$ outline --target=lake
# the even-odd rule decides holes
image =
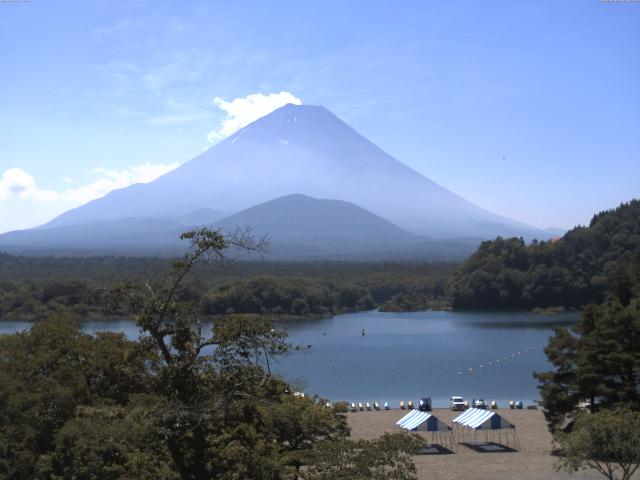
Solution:
[[[331,400],[390,402],[395,408],[400,400],[417,400],[422,396],[431,396],[435,406],[446,406],[450,395],[461,395],[468,399],[478,397],[498,401],[503,407],[511,399],[531,403],[539,397],[532,371],[544,371],[550,368],[543,351],[554,324],[568,325],[578,320],[580,314],[572,312],[551,317],[531,315],[527,313],[494,313],[426,312],[393,313],[370,311],[336,316],[329,319],[286,323],[291,343],[305,347],[278,360],[273,368],[296,385],[303,382],[307,393],[320,395]],[[82,327],[87,333],[105,330],[122,331],[130,338],[136,338],[139,330],[131,321],[87,322]],[[29,328],[29,322],[2,321],[0,325],[0,333],[9,333]]]

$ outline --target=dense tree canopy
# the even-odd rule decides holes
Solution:
[[[69,317],[55,315],[35,324],[30,330],[0,338],[0,477],[11,479],[39,478],[134,479],[270,479],[299,478],[303,473],[344,472],[371,456],[377,463],[368,466],[370,472],[386,472],[398,479],[415,479],[415,468],[409,456],[420,440],[404,435],[391,435],[378,442],[371,442],[363,453],[362,444],[349,439],[344,405],[327,406],[322,399],[295,396],[285,381],[270,372],[270,359],[289,350],[284,334],[256,315],[226,315],[215,320],[212,332],[204,331],[199,320],[199,301],[181,288],[195,267],[221,259],[229,245],[255,249],[249,238],[227,238],[205,228],[184,235],[192,247],[165,277],[144,281],[132,280],[115,287],[113,294],[125,302],[141,330],[141,339],[132,342],[117,333],[83,334]],[[335,444],[346,452],[339,459],[321,456]],[[76,290],[55,290],[69,296]]]
[[[282,339],[269,325],[251,317],[232,317],[216,330],[215,341],[220,349],[210,355],[190,356],[193,351],[187,344],[170,349],[174,360],[166,362],[150,337],[134,343],[115,333],[100,333],[92,336],[81,333],[74,322],[65,317],[53,317],[34,325],[31,331],[0,337],[0,471],[1,478],[98,478],[102,479],[139,478],[283,478],[307,462],[307,455],[318,441],[344,439],[347,432],[343,405],[327,408],[321,399],[293,396],[285,382],[262,368],[256,348],[275,352],[282,347]]]
[[[318,443],[311,453],[308,468],[302,473],[302,478],[306,480],[370,480],[405,479],[414,478],[416,469],[411,456],[417,454],[423,445],[419,437],[406,435],[392,435],[387,433],[378,439],[351,441],[344,439],[334,442],[326,442]]]
[[[324,281],[300,278],[270,278],[260,277],[231,283],[227,282],[218,286],[206,294],[202,300],[201,309],[204,314],[245,313],[253,313],[302,316],[309,315],[327,316],[347,311],[369,310],[375,307],[374,299],[366,288],[346,282]]]
[[[454,264],[314,263],[266,263],[259,264],[238,262],[214,272],[199,265],[194,266],[194,275],[186,279],[180,286],[180,296],[198,303],[201,315],[218,315],[230,312],[264,314],[274,317],[301,317],[330,316],[338,313],[371,309],[378,306],[385,310],[412,310],[443,306],[445,302],[445,289]],[[130,264],[118,257],[90,258],[39,258],[17,257],[0,254],[0,320],[35,320],[51,314],[67,313],[87,319],[107,319],[113,317],[132,317],[133,313],[122,305],[116,308],[109,286],[123,279],[163,278],[170,270],[165,259],[130,259]]]
[[[550,339],[545,351],[554,368],[550,371],[537,373],[546,419],[557,443],[561,449],[560,465],[571,471],[591,467],[609,479],[629,479],[640,463],[640,333],[640,255],[627,253],[621,255],[615,263],[609,267],[609,274],[606,280],[608,290],[602,302],[589,304],[583,310],[581,320],[571,328],[557,328]]]
[[[574,412],[581,401],[588,401],[592,407],[612,408],[616,406],[625,406],[634,410],[640,410],[640,289],[638,279],[629,277],[624,285],[620,284],[608,294],[602,304],[590,304],[583,312],[581,320],[571,329],[557,327],[545,350],[550,361],[555,367],[553,371],[535,374],[541,383],[540,389],[547,418],[552,429],[556,428],[569,413]],[[615,274],[610,284],[618,284]],[[626,265],[620,265],[621,270],[627,270]]]
[[[81,333],[74,322],[64,317],[53,317],[37,324],[29,331],[13,335],[0,337],[0,383],[0,475],[4,478],[33,478],[59,474],[81,459],[70,457],[66,451],[71,442],[79,442],[86,451],[76,453],[81,457],[87,455],[92,456],[93,467],[102,462],[101,457],[109,455],[112,462],[105,462],[105,469],[119,469],[130,461],[129,457],[115,454],[123,445],[109,445],[107,438],[119,429],[124,433],[132,428],[143,434],[144,423],[139,423],[139,405],[144,405],[151,392],[155,360],[153,352],[141,344],[127,341],[121,334],[101,333],[93,337]],[[137,461],[142,463],[149,452],[145,446],[140,452],[129,452],[138,455]],[[90,463],[90,458],[84,458],[80,463]],[[88,451],[93,446],[103,451]],[[101,478],[119,478],[112,474]],[[86,429],[88,421],[91,425],[91,432]],[[150,469],[150,475],[158,470]]]
[[[545,351],[555,370],[535,374],[541,383],[540,389],[550,427],[555,430],[570,413],[575,412],[580,401],[588,401],[593,412],[597,408],[612,408],[620,406],[640,411],[640,256],[625,255],[617,262],[607,281],[609,291],[602,302],[589,304],[583,311],[581,320],[570,329],[557,327]]]
[[[603,410],[593,414],[583,412],[579,415],[571,433],[561,433],[556,436],[561,447],[563,455],[560,466],[570,472],[576,472],[588,467],[597,471],[609,480],[630,480],[640,465],[640,412],[624,409]]]
[[[620,259],[628,255],[640,255],[640,200],[634,200],[615,209],[595,215],[588,227],[577,227],[566,234],[563,238],[546,242],[533,241],[529,246],[521,239],[499,239],[482,243],[478,250],[457,270],[448,290],[449,299],[454,308],[480,309],[548,307],[552,306],[579,307],[592,301],[602,301],[609,286],[608,282]]]

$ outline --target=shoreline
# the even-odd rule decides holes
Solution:
[[[339,312],[333,313],[312,314],[312,313],[302,315],[286,314],[238,313],[242,315],[255,315],[260,316],[274,323],[290,324],[300,322],[310,322],[335,318],[344,315],[359,313],[367,313],[376,312],[386,314],[400,314],[430,312],[448,312],[458,314],[523,314],[541,318],[548,317],[556,317],[564,314],[581,313],[582,309],[576,308],[554,307],[536,307],[532,309],[495,309],[491,310],[477,309],[454,309],[451,305],[426,307],[428,308],[398,310],[385,308],[383,304],[371,309],[345,309]],[[92,312],[83,315],[70,311],[61,310],[47,312],[47,315],[66,314],[77,317],[84,317],[79,323],[92,322],[102,322],[106,323],[125,320],[134,322],[134,318],[126,318]],[[12,318],[7,318],[0,316],[0,323],[11,322],[37,323],[42,319],[31,316]],[[210,321],[227,316],[223,314],[214,314],[212,315],[202,315],[202,321]]]

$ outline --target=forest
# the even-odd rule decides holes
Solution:
[[[324,262],[310,263],[288,262],[228,262],[223,269],[213,269],[202,266],[194,267],[194,276],[181,286],[181,296],[199,304],[199,315],[210,316],[232,313],[266,314],[274,318],[293,318],[325,317],[341,313],[379,308],[383,310],[411,310],[440,307],[445,304],[447,283],[457,264],[451,263],[402,263]],[[143,280],[164,275],[171,269],[171,261],[167,259],[112,257],[29,257],[0,254],[0,320],[35,320],[54,313],[66,313],[87,319],[102,319],[131,316],[125,306],[117,304],[111,293],[112,286],[131,279]]]
[[[384,311],[412,311],[429,309],[486,310],[578,309],[592,301],[602,301],[609,285],[609,278],[619,264],[633,262],[640,254],[640,201],[634,200],[615,209],[595,215],[588,226],[575,227],[560,239],[527,243],[518,238],[500,238],[482,243],[476,252],[462,264],[443,262],[230,262],[218,270],[196,265],[193,277],[180,288],[182,297],[197,302],[200,316],[212,316],[233,313],[263,314],[275,318],[310,318],[378,308]],[[88,320],[130,316],[130,312],[111,297],[111,287],[128,279],[144,280],[164,275],[171,269],[171,260],[163,258],[93,257],[25,257],[0,253],[0,320],[34,320],[53,313],[68,313]]]
[[[640,279],[640,255],[622,255],[608,271],[607,288],[602,301],[591,303],[584,307],[579,322],[569,327],[556,326],[544,351],[552,367],[551,371],[535,372],[545,416],[559,455],[556,467],[572,473],[592,469],[608,479],[631,480],[640,466],[640,390]]]
[[[619,264],[631,262],[640,255],[640,200],[634,200],[613,210],[602,212],[594,216],[588,226],[574,228],[560,239],[544,242],[535,241],[527,245],[522,239],[513,238],[509,239],[498,238],[493,241],[483,242],[477,251],[456,270],[448,287],[448,300],[454,309],[527,309],[551,307],[579,308],[588,303],[602,301],[607,290],[609,279]]]
[[[180,288],[198,265],[218,263],[228,242],[216,232],[205,229],[183,235],[192,242],[189,253],[162,276],[140,281],[132,279],[111,289],[111,295],[126,305],[143,334],[132,342],[121,333],[103,332],[94,335],[82,334],[77,321],[64,314],[48,315],[28,330],[0,338],[0,478],[15,479],[37,478],[112,479],[254,479],[275,480],[296,478],[314,480],[331,478],[415,480],[416,469],[411,457],[424,445],[419,436],[408,434],[386,434],[375,440],[351,440],[343,403],[329,404],[324,400],[296,395],[284,379],[270,372],[270,360],[291,350],[285,333],[258,315],[228,315],[207,332],[194,320],[200,306]],[[71,298],[78,287],[71,283],[65,297]]]

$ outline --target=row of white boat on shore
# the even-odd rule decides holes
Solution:
[[[363,405],[363,402],[352,402],[350,410],[353,412],[362,411],[369,411],[374,410],[378,411],[382,409],[390,411],[391,407],[388,402],[384,402],[382,406],[377,402],[369,403],[371,402],[365,402]]]
[[[392,408],[389,402],[385,402],[381,405],[378,401],[373,402],[351,402],[350,407],[350,412],[367,411],[391,410]],[[477,401],[474,399],[471,406],[467,400],[459,409],[454,405],[450,405],[450,410],[467,410],[469,407],[483,409],[498,409],[498,403],[494,399],[489,405],[483,400]],[[399,402],[399,408],[402,410],[411,410],[416,408],[427,411],[431,411],[431,403],[426,404],[422,399],[417,406],[412,400],[406,402],[402,401]],[[509,400],[509,409],[523,409],[524,406],[522,401]],[[537,408],[535,405],[529,405],[526,409]]]
[[[352,412],[363,411],[372,411],[387,410],[391,410],[392,408],[389,402],[385,402],[381,405],[378,401],[372,403],[368,402],[351,402],[350,409]],[[400,409],[404,410],[407,409],[412,409],[417,408],[412,400],[407,402],[401,401],[399,405]],[[429,405],[429,410],[431,409]]]
[[[463,411],[470,408],[477,409],[498,409],[498,405],[496,400],[491,401],[489,405],[483,398],[478,399],[474,398],[471,402],[465,401],[461,396],[451,396],[449,404],[449,408],[454,411]],[[369,411],[392,410],[391,405],[386,401],[381,405],[378,401],[371,402],[351,402],[349,410],[352,412],[365,411]],[[416,405],[412,400],[405,402],[400,400],[399,405],[400,410],[412,410],[416,408],[422,411],[432,411],[432,403],[430,397],[422,397]],[[509,409],[524,409],[523,401],[519,401],[509,400]],[[292,396],[304,398],[306,393],[295,391]],[[528,405],[526,409],[537,409],[537,405]],[[332,402],[327,401],[325,407],[332,408]]]

